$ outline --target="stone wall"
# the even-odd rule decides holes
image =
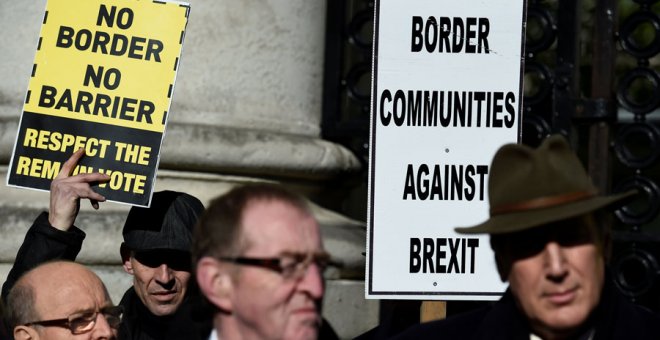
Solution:
[[[212,198],[241,183],[264,180],[281,182],[320,202],[330,190],[329,184],[333,179],[359,170],[360,164],[354,155],[343,147],[320,138],[321,103],[325,25],[325,1],[255,0],[190,0],[191,11],[156,183],[156,190],[166,189],[184,191],[199,197],[205,204]],[[345,264],[345,268],[329,277],[325,306],[326,317],[343,338],[350,338],[375,325],[378,318],[378,303],[363,299],[365,225],[315,204],[314,211],[321,224],[325,243],[330,252]],[[29,78],[46,0],[23,1],[7,0],[0,3],[0,80],[0,173],[6,175]],[[121,270],[118,248],[121,241],[121,228],[129,206],[105,202],[99,211],[93,211],[87,202],[82,202],[82,209],[76,224],[88,233],[78,260],[94,268],[108,285],[114,300],[118,301],[124,290],[131,285],[131,277]],[[48,193],[0,186],[0,209],[5,221],[0,226],[0,276],[5,278],[26,230],[38,213],[48,208]]]

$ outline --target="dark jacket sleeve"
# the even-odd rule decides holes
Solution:
[[[52,227],[48,221],[48,212],[42,212],[33,223],[27,233],[5,282],[2,287],[2,300],[5,301],[9,291],[20,277],[24,273],[38,265],[47,261],[60,259],[73,261],[80,251],[85,235],[83,231],[74,226],[67,231],[62,231]]]

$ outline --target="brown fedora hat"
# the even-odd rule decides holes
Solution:
[[[490,219],[476,226],[455,228],[456,232],[464,234],[500,234],[520,231],[588,213],[617,203],[635,194],[635,190],[608,196],[599,195],[578,158],[561,135],[549,136],[536,150],[525,145],[511,144],[505,145],[498,150],[492,161],[488,186],[490,207]]]

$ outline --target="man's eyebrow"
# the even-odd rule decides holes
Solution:
[[[86,308],[81,308],[68,315],[76,314],[80,314],[93,312],[97,311],[97,307],[88,307]],[[98,308],[99,311],[106,308],[113,307],[115,306],[113,302],[108,300],[106,300],[103,304],[99,305]]]
[[[302,255],[300,256],[305,256],[309,254],[313,254],[315,256],[330,256],[330,254],[326,251],[325,250],[309,252],[301,251],[289,251],[285,250],[285,251],[280,252],[280,256],[282,255],[295,256]]]
[[[90,308],[80,308],[73,311],[67,314],[67,317],[73,315],[84,314],[89,313],[93,313],[95,310],[96,309],[92,307]]]

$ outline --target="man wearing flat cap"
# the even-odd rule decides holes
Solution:
[[[398,337],[402,339],[551,339],[660,339],[660,318],[649,311],[631,303],[616,289],[607,272],[605,256],[608,245],[608,234],[601,224],[604,210],[634,195],[634,191],[607,196],[599,195],[580,162],[562,136],[548,137],[537,149],[515,144],[506,145],[498,150],[491,164],[489,186],[490,218],[477,226],[454,229],[461,234],[489,234],[499,273],[503,281],[509,281],[509,287],[499,301],[481,309],[447,319],[414,326]]]
[[[119,339],[203,339],[210,333],[211,325],[209,318],[196,318],[197,304],[201,299],[197,286],[191,278],[191,259],[192,229],[205,208],[198,199],[188,194],[172,191],[161,191],[153,194],[150,208],[131,207],[122,232],[124,240],[120,248],[124,270],[133,276],[133,286],[127,290],[119,304],[123,307],[124,313],[119,333]],[[81,149],[69,159],[51,185],[49,212],[41,213],[29,229],[2,290],[3,302],[10,290],[22,274],[42,263],[52,260],[75,260],[81,248],[86,233],[73,225],[77,216],[81,199],[89,199],[96,210],[104,198],[92,189],[92,184],[109,180],[108,176],[100,173],[79,174],[74,176],[70,174],[83,154]]]

